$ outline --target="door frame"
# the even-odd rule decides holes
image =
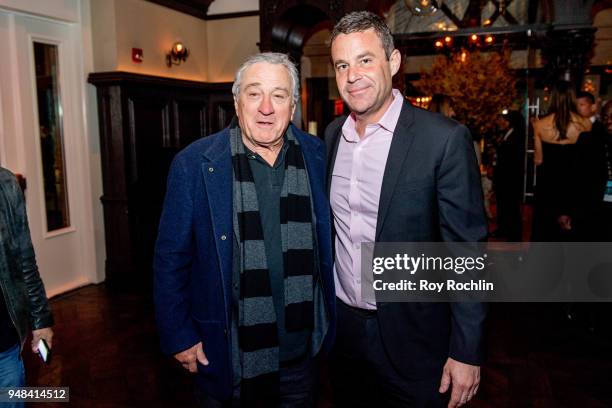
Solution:
[[[77,276],[62,284],[47,288],[47,296],[53,296],[90,283],[97,283],[104,280],[104,261],[105,255],[103,222],[101,204],[96,198],[101,195],[101,171],[99,161],[99,142],[97,122],[97,103],[95,99],[95,90],[85,82],[88,73],[93,70],[93,56],[91,40],[90,7],[89,0],[82,0],[71,4],[71,12],[80,21],[69,21],[3,8],[0,0],[0,34],[8,34],[5,41],[0,41],[0,50],[8,61],[17,61],[18,52],[27,52],[29,68],[20,70],[17,63],[3,64],[5,68],[0,68],[0,79],[4,84],[0,89],[0,164],[14,172],[39,179],[38,188],[29,187],[26,191],[26,197],[33,194],[40,203],[37,216],[41,216],[42,236],[37,239],[48,239],[75,232],[78,227],[81,233],[80,254],[77,264],[81,271]],[[64,152],[70,214],[70,226],[48,233],[42,182],[42,171],[40,137],[38,126],[34,124],[34,135],[25,135],[23,121],[30,115],[24,112],[20,85],[29,81],[33,110],[31,118],[38,123],[37,103],[33,45],[33,41],[57,45],[60,67],[58,75],[60,102],[63,110],[72,112],[70,120],[62,119]],[[52,35],[27,32],[28,51],[18,50],[19,44],[23,44],[18,25],[20,17],[66,26],[69,32],[69,41],[60,41]],[[29,153],[25,136],[34,138],[36,165],[27,165]],[[32,171],[36,171],[36,175],[27,174],[28,167]],[[67,78],[67,74],[79,79]],[[72,47],[67,54],[66,47]]]

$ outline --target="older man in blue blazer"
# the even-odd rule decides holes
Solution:
[[[228,128],[194,143],[178,154],[171,167],[154,260],[156,318],[163,351],[173,356],[189,371],[196,373],[196,396],[202,406],[248,405],[277,406],[313,406],[317,357],[329,349],[334,336],[335,320],[335,297],[332,270],[330,215],[325,188],[325,148],[322,141],[303,132],[290,124],[297,103],[299,79],[295,65],[284,54],[264,53],[249,58],[237,71],[233,89],[237,118]]]

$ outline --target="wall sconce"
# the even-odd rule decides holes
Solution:
[[[181,62],[185,62],[189,54],[189,50],[180,42],[175,42],[170,52],[166,56],[166,63],[169,68],[173,65],[180,65]]]

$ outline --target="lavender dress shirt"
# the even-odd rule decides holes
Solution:
[[[398,90],[393,89],[394,100],[377,124],[368,124],[361,139],[356,130],[354,117],[350,115],[344,123],[332,174],[330,198],[336,232],[335,248],[334,277],[337,297],[348,305],[364,309],[375,310],[376,304],[361,298],[361,242],[375,242],[375,236],[380,195],[385,167],[394,131],[399,119],[404,98]]]

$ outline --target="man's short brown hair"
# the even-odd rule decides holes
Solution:
[[[347,34],[365,31],[369,29],[373,29],[380,39],[387,59],[389,59],[394,49],[395,49],[392,34],[389,28],[385,22],[380,16],[368,11],[359,11],[357,12],[352,12],[342,17],[334,27],[331,34],[330,43],[331,44],[339,34]]]

